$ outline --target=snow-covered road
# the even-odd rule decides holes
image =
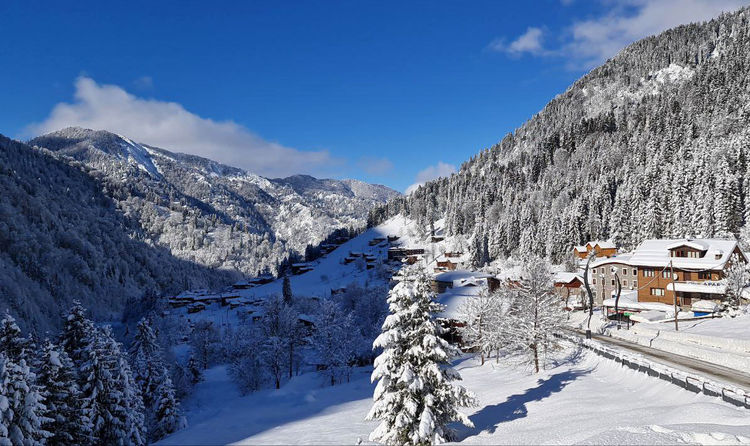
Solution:
[[[742,388],[747,392],[750,392],[750,377],[747,373],[719,365],[669,352],[664,351],[604,335],[593,334],[591,338],[605,344],[640,354],[647,358],[668,366],[699,374],[699,375]],[[582,338],[584,334],[577,330],[570,330],[569,332]]]

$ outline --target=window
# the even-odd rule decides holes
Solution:
[[[701,280],[709,280],[711,279],[711,275],[710,272],[698,272],[698,279]]]
[[[645,268],[644,267],[643,272],[644,277],[653,277],[655,276],[655,272],[653,269],[649,268]]]
[[[671,278],[670,271],[666,269],[661,272],[662,279],[663,278]]]
[[[663,288],[652,288],[650,289],[652,297],[653,296],[664,296],[665,294],[665,292]]]
[[[637,287],[637,280],[633,280],[632,282],[632,286],[635,287]]]
[[[623,276],[627,275],[628,270],[626,269],[628,268],[624,268],[623,266],[622,271]]]
[[[611,281],[611,285],[614,286],[615,285],[615,281],[613,278]]]
[[[593,277],[592,282],[595,286],[597,282],[596,283],[596,278],[594,278]]]
[[[683,280],[688,281],[692,280],[691,279],[691,273],[689,272],[684,272],[683,275]]]
[[[637,276],[637,269],[634,268],[632,272],[633,276]]]
[[[623,280],[623,286],[627,287],[628,286],[628,282],[627,280]]]
[[[592,274],[596,274],[597,273],[597,269],[595,268],[592,269]]]

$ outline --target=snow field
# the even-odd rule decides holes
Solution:
[[[668,444],[682,443],[703,444],[750,444],[750,419],[748,411],[704,395],[696,394],[626,368],[592,353],[569,348],[556,364],[538,375],[530,374],[526,368],[494,363],[494,358],[483,366],[471,356],[457,362],[457,368],[464,378],[462,384],[479,397],[479,407],[464,409],[476,428],[459,428],[457,442],[463,444]],[[163,440],[160,444],[354,444],[364,441],[378,423],[363,421],[372,404],[373,385],[369,383],[370,368],[357,369],[348,383],[332,387],[324,385],[320,375],[309,373],[295,378],[278,391],[264,390],[242,397],[227,376],[225,366],[211,368],[193,396],[184,405],[190,427]]]

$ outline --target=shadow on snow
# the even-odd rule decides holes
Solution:
[[[469,417],[474,424],[474,428],[470,428],[460,425],[456,427],[456,440],[460,441],[483,432],[494,433],[501,423],[507,422],[526,417],[528,413],[527,403],[543,400],[558,392],[562,391],[565,387],[579,377],[591,373],[593,369],[568,370],[552,375],[545,379],[539,379],[534,387],[527,389],[522,393],[509,396],[504,402],[487,406]],[[559,363],[576,363],[581,356],[575,353]]]

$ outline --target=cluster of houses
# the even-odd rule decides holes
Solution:
[[[706,309],[706,303],[720,304],[725,298],[727,293],[726,274],[733,262],[747,263],[748,259],[735,240],[715,239],[656,239],[644,240],[633,252],[620,252],[612,242],[594,241],[574,248],[574,253],[579,262],[579,269],[574,272],[558,273],[555,279],[555,286],[563,299],[576,305],[587,299],[584,282],[584,270],[588,266],[588,283],[594,298],[594,305],[604,307],[610,315],[614,313],[614,304],[619,282],[620,296],[618,311],[627,315],[664,306],[678,306],[684,310]]]

